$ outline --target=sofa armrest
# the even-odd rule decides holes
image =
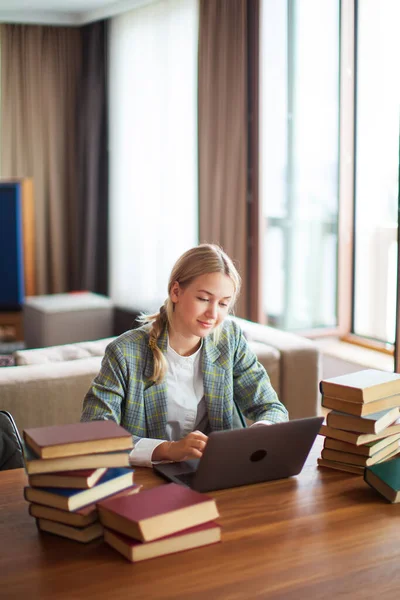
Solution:
[[[238,318],[234,318],[242,328],[248,340],[262,342],[276,348],[281,353],[280,374],[280,399],[285,405],[289,412],[289,418],[295,419],[318,415],[320,411],[319,381],[321,380],[321,357],[320,350],[314,342],[295,334]]]
[[[79,421],[84,397],[100,368],[102,357],[92,357],[85,359],[81,359],[59,363],[5,367],[0,369],[0,409],[7,410],[11,413],[20,431],[28,427],[35,427],[59,424],[65,424]]]

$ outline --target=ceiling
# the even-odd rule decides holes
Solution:
[[[143,5],[148,4],[155,0],[0,0],[0,22],[13,23],[67,25],[80,25],[102,19],[111,17],[121,13]]]

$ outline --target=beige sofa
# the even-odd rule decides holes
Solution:
[[[0,409],[7,410],[13,415],[19,429],[75,422],[79,420],[84,396],[100,367],[105,348],[112,338],[102,340],[14,352],[17,366],[0,368]],[[295,419],[319,414],[319,396],[318,385],[320,378],[320,354],[315,344],[299,336],[240,319],[236,319],[241,325],[249,343],[268,372],[272,383],[280,398],[287,408],[291,419]]]

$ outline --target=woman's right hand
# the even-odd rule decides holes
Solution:
[[[152,456],[152,461],[170,461],[177,462],[188,459],[201,458],[207,443],[208,437],[198,430],[190,433],[178,442],[165,442],[156,447]]]

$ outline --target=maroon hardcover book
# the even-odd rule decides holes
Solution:
[[[174,483],[170,483],[141,492],[138,496],[114,498],[98,502],[99,517],[104,526],[143,541],[149,541],[216,519],[219,515],[215,500],[207,495]]]
[[[153,541],[143,543],[120,533],[104,528],[104,541],[132,562],[136,562],[156,557],[183,551],[208,545],[221,541],[221,528],[216,522],[208,522],[164,537]]]
[[[108,452],[134,448],[131,434],[122,427],[110,420],[103,420],[35,428],[28,428],[23,431],[23,436],[26,444],[41,458],[49,458]]]

